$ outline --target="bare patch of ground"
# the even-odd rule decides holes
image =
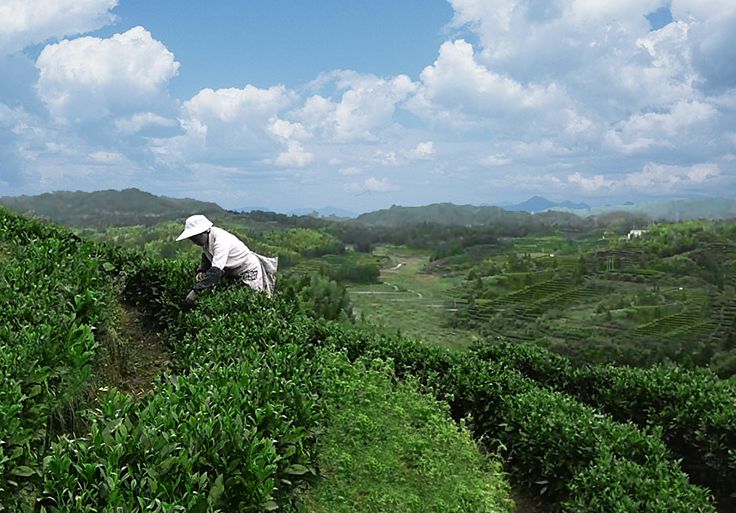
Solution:
[[[164,347],[161,335],[146,326],[140,313],[132,306],[121,304],[118,309],[115,329],[108,329],[103,338],[104,354],[99,364],[96,382],[97,388],[115,388],[139,399],[154,387],[158,377],[169,368],[169,356]]]

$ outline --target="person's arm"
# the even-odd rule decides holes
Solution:
[[[201,261],[196,270],[197,275],[198,274],[207,272],[212,266],[212,265],[209,258],[205,252],[203,251],[201,255]]]
[[[204,275],[204,277],[200,280],[193,286],[192,290],[198,293],[212,286],[217,283],[224,273],[224,271],[217,267],[211,266]]]

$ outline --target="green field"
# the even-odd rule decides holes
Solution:
[[[377,326],[380,332],[403,335],[452,348],[468,347],[477,340],[489,337],[529,342],[557,351],[580,363],[614,362],[640,366],[672,360],[688,366],[708,365],[726,378],[734,373],[734,327],[736,323],[736,246],[729,226],[693,222],[688,224],[655,226],[645,238],[633,241],[610,235],[575,239],[558,236],[531,236],[502,239],[497,245],[471,246],[451,256],[433,260],[430,250],[385,244],[375,247],[373,256],[384,259],[378,283],[347,285],[357,319]]]
[[[399,332],[403,335],[448,347],[458,348],[467,347],[479,338],[476,332],[447,326],[448,321],[453,312],[453,290],[463,280],[461,275],[440,275],[428,272],[424,269],[429,262],[430,252],[406,247],[384,245],[375,249],[374,254],[387,258],[387,262],[381,270],[380,277],[381,283],[360,285],[352,283],[348,288],[356,317],[360,320],[377,325],[380,330],[393,334]]]

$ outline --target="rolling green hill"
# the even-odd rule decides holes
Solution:
[[[93,192],[69,191],[62,191],[32,196],[0,197],[0,203],[10,209],[23,214],[49,219],[63,225],[82,228],[86,227],[101,228],[112,226],[151,225],[174,219],[181,220],[194,213],[209,215],[225,214],[225,210],[214,203],[204,202],[192,199],[180,199],[154,195],[135,188],[120,190],[110,190]]]

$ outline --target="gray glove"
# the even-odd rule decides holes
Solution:
[[[187,294],[187,295],[185,299],[185,303],[190,306],[194,304],[198,295],[196,291],[192,290]]]

